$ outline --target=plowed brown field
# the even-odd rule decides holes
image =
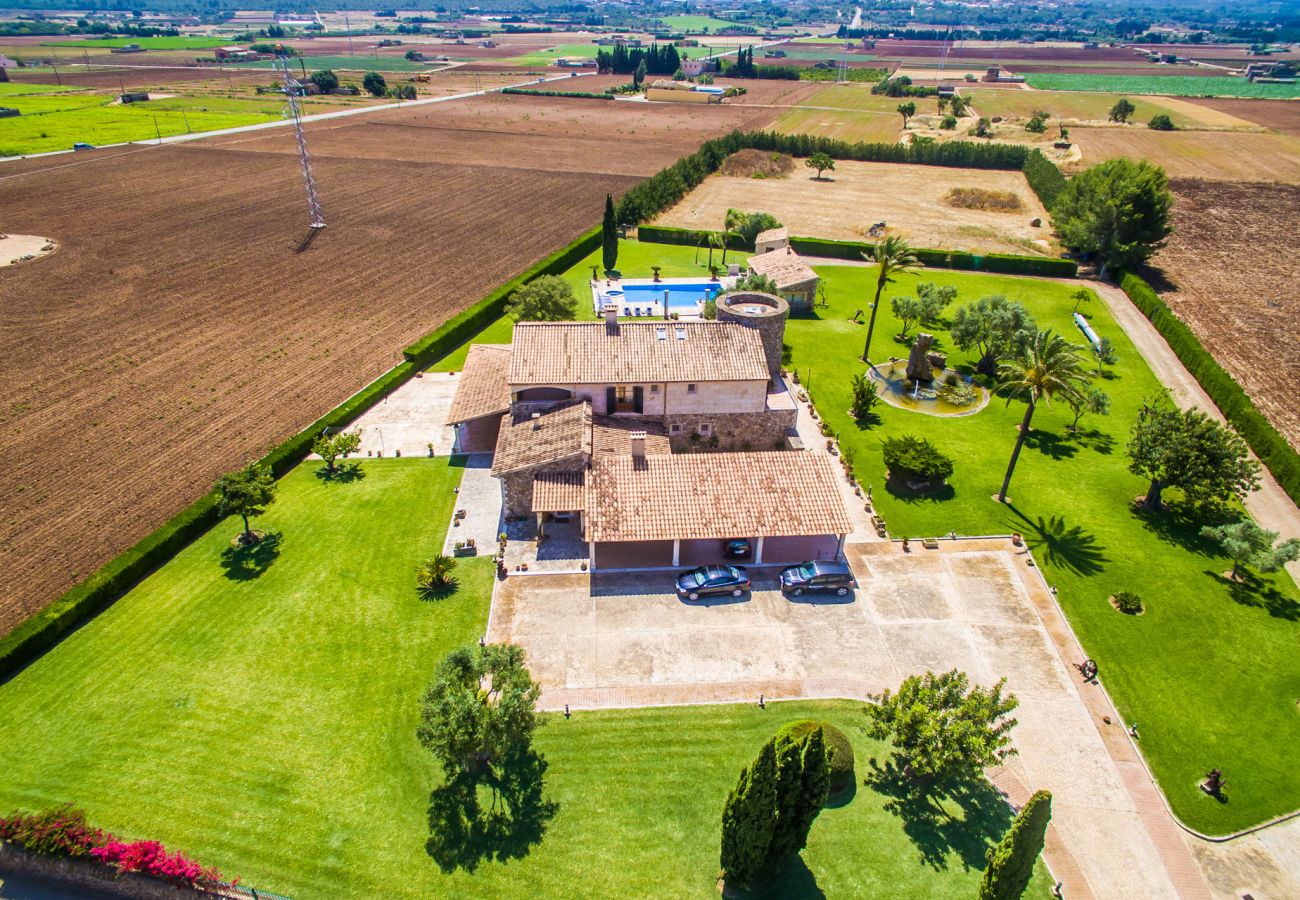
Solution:
[[[302,428],[398,361],[401,348],[598,221],[606,192],[618,194],[712,136],[771,120],[774,110],[749,107],[665,108],[644,104],[491,96],[316,124],[309,132],[328,226],[304,252],[295,252],[308,232],[297,163],[282,129],[147,149],[114,149],[0,166],[2,229],[47,235],[60,245],[49,259],[0,271],[0,455],[0,633],[4,633],[204,492],[216,477]]]
[[[1293,446],[1300,446],[1300,408],[1296,404],[1296,387],[1300,382],[1300,306],[1295,289],[1296,267],[1290,241],[1300,203],[1300,186],[1175,179],[1174,233],[1153,262],[1168,284],[1156,283],[1168,304],[1193,330]]]

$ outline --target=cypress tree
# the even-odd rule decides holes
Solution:
[[[775,869],[805,848],[809,832],[828,795],[830,782],[829,761],[822,728],[801,737],[782,737],[777,740],[777,819],[768,855],[769,868]]]
[[[771,741],[764,745],[755,761],[742,771],[736,788],[729,794],[723,810],[720,861],[724,878],[736,884],[746,884],[757,878],[764,870],[776,820],[776,752]]]
[[[979,900],[1019,900],[1030,881],[1035,863],[1044,846],[1046,829],[1051,817],[1051,794],[1043,789],[1034,794],[1016,816],[1005,836],[988,853],[988,863],[979,892]]]
[[[615,270],[619,249],[617,223],[612,195],[607,194],[602,230],[602,259],[605,271]]]

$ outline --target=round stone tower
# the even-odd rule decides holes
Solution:
[[[738,291],[721,295],[717,300],[717,321],[736,322],[758,331],[761,338],[770,375],[773,380],[779,380],[782,364],[784,327],[789,314],[789,305],[783,298],[769,293],[754,291]]]

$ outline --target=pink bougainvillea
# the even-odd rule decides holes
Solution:
[[[192,886],[200,882],[218,881],[222,877],[216,869],[202,866],[186,857],[179,851],[169,855],[161,842],[147,840],[131,842],[112,840],[104,846],[91,851],[92,856],[103,863],[114,867],[121,871],[139,873]]]

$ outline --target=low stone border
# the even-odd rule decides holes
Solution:
[[[33,853],[18,845],[10,843],[0,843],[0,872],[25,875],[70,886],[137,900],[175,900],[179,898],[204,898],[208,900],[217,895],[132,873],[120,873],[107,866],[85,860],[62,857],[51,857]]]

